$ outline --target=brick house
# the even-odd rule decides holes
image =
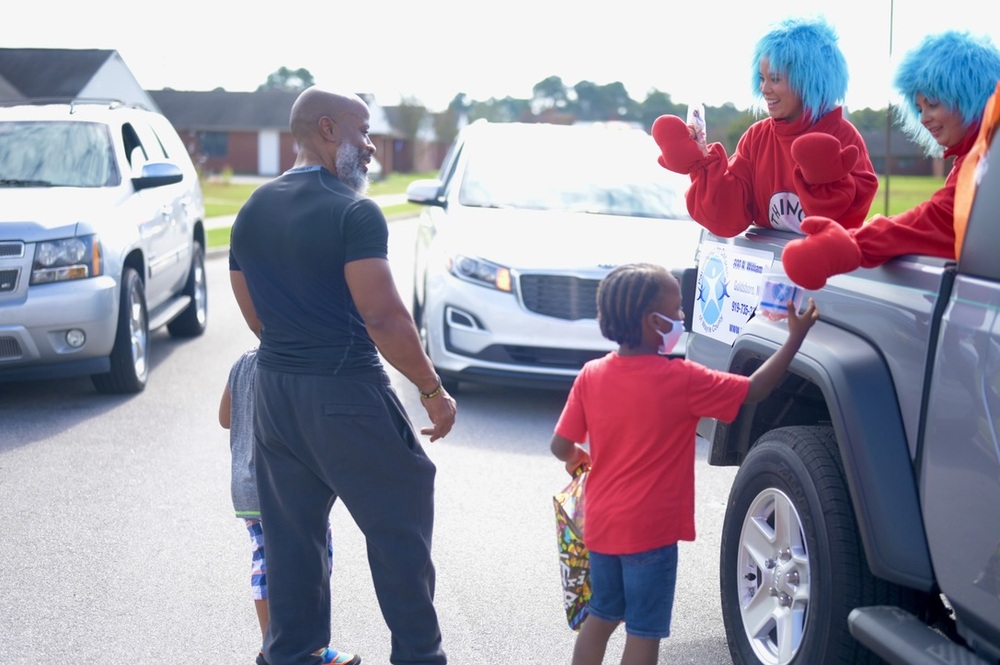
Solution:
[[[0,48],[0,103],[49,100],[88,99],[115,100],[162,112],[178,130],[196,164],[205,172],[220,172],[229,168],[234,174],[275,175],[290,167],[295,158],[295,146],[288,128],[290,110],[297,93],[277,90],[254,92],[144,90],[116,50],[86,49],[68,49]],[[370,96],[363,95],[371,108],[371,135],[384,175],[393,171],[393,157],[403,139],[390,125],[383,110]]]
[[[148,92],[184,140],[193,159],[205,173],[218,173],[229,169],[233,174],[276,175],[291,167],[296,157],[296,147],[289,130],[289,118],[292,105],[299,93],[279,90],[269,90],[253,92],[228,92],[221,89],[209,92],[164,90]],[[397,134],[390,126],[382,109],[371,99],[367,99],[371,111],[370,136],[376,147],[378,157],[386,174],[396,170],[392,161],[393,147]]]
[[[945,177],[946,168],[945,160],[938,158],[930,158],[925,155],[922,148],[913,142],[898,128],[893,127],[887,141],[886,132],[862,132],[862,136],[868,149],[869,156],[877,173],[882,174],[889,172],[895,175],[905,175]]]

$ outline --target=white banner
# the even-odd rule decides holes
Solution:
[[[760,298],[760,291],[765,274],[771,271],[774,256],[772,252],[748,249],[713,241],[705,241],[700,244],[698,254],[698,270],[692,326],[692,331],[732,345],[754,312]]]

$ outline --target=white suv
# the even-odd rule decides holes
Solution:
[[[90,375],[98,392],[135,393],[143,390],[148,379],[148,332],[166,324],[171,335],[184,338],[202,334],[208,321],[204,263],[204,207],[198,175],[181,140],[164,115],[114,102],[77,101],[64,103],[23,104],[0,107],[0,381]]]

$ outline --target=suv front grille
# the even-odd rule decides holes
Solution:
[[[601,280],[559,275],[529,274],[519,276],[519,288],[523,304],[530,311],[547,316],[566,320],[597,319],[596,293]]]
[[[8,269],[6,270],[0,270],[0,293],[10,292],[16,289],[19,272],[19,269]]]
[[[0,258],[19,258],[23,256],[24,250],[24,243],[17,241],[19,242],[0,242]]]
[[[22,350],[17,339],[13,337],[0,337],[0,360],[14,360],[22,357]]]

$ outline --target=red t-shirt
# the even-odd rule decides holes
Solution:
[[[653,355],[621,356],[614,352],[586,364],[576,379],[555,429],[556,433],[574,442],[589,442],[591,470],[586,482],[586,516],[583,539],[590,550],[606,554],[626,554],[640,552],[695,538],[694,511],[694,463],[696,428],[700,418],[708,417],[730,422],[735,418],[749,391],[749,377],[713,370],[686,360]]]

